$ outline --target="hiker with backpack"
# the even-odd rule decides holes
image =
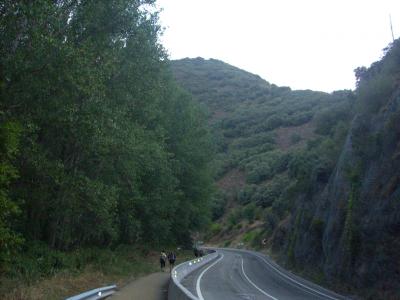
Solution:
[[[160,259],[160,266],[162,273],[164,270],[167,258],[167,256],[164,250],[162,252],[161,250]]]
[[[172,270],[172,269],[174,266],[176,260],[176,256],[174,252],[171,251],[170,253],[169,251],[168,258],[170,269],[170,273]]]

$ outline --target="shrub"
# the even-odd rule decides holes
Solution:
[[[243,217],[242,212],[240,209],[234,209],[230,214],[228,217],[228,224],[233,227],[234,226],[241,221]]]
[[[222,192],[217,192],[212,199],[211,206],[212,220],[214,221],[220,218],[224,213],[227,200],[227,196],[226,194]]]
[[[251,203],[244,207],[243,212],[244,217],[251,223],[254,221],[255,216],[257,208],[256,207],[255,203]]]
[[[292,145],[296,144],[302,140],[301,136],[297,133],[293,133],[290,138],[291,143]]]
[[[279,221],[279,217],[276,215],[272,209],[273,208],[269,208],[265,210],[264,217],[264,221],[265,221],[264,225],[265,229],[269,232],[272,232],[276,227]]]
[[[243,226],[242,223],[238,223],[235,225],[235,229],[236,229],[240,230]]]
[[[222,228],[221,224],[217,223],[212,223],[210,226],[210,230],[209,228],[210,233],[212,236],[216,235],[221,232]]]
[[[249,244],[253,247],[260,247],[262,238],[262,231],[258,229],[254,229],[256,230],[248,231],[248,232],[244,234],[243,239],[242,239],[244,243]]]
[[[319,134],[325,135],[329,135],[333,133],[336,125],[340,122],[348,122],[352,115],[351,104],[348,100],[336,106],[328,108],[319,112],[314,118],[316,126],[315,132]]]
[[[257,233],[254,231],[248,231],[250,232],[246,232],[243,236],[242,240],[246,243],[250,243],[255,237]]]
[[[237,197],[238,202],[243,205],[247,204],[250,202],[254,195],[257,190],[257,187],[253,185],[248,185],[238,192]]]

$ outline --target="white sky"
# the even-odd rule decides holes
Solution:
[[[395,39],[400,36],[400,0],[240,0],[158,0],[158,4],[163,10],[160,16],[161,24],[166,28],[161,41],[172,59],[191,57],[215,58],[258,75],[270,82],[282,86],[289,86],[293,89],[311,89],[329,92],[340,89],[353,89],[355,81],[353,70],[359,66],[368,66],[382,56],[382,51],[392,40],[390,28],[389,14],[391,14]]]

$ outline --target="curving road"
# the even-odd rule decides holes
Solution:
[[[192,294],[197,296],[201,300],[216,300],[227,299],[232,300],[236,299],[247,300],[269,299],[275,300],[314,299],[337,300],[346,298],[325,289],[290,273],[281,268],[274,263],[267,257],[259,253],[251,251],[230,249],[217,249],[219,255],[217,259],[197,270],[191,273],[183,279],[182,283]]]

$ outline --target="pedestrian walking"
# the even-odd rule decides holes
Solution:
[[[170,253],[169,251],[168,258],[170,269],[170,273],[172,270],[172,269],[174,266],[176,260],[176,256],[174,252],[171,251]]]
[[[167,256],[164,250],[162,251],[161,252],[160,257],[159,261],[160,259],[160,266],[162,273],[164,270],[167,258]]]

